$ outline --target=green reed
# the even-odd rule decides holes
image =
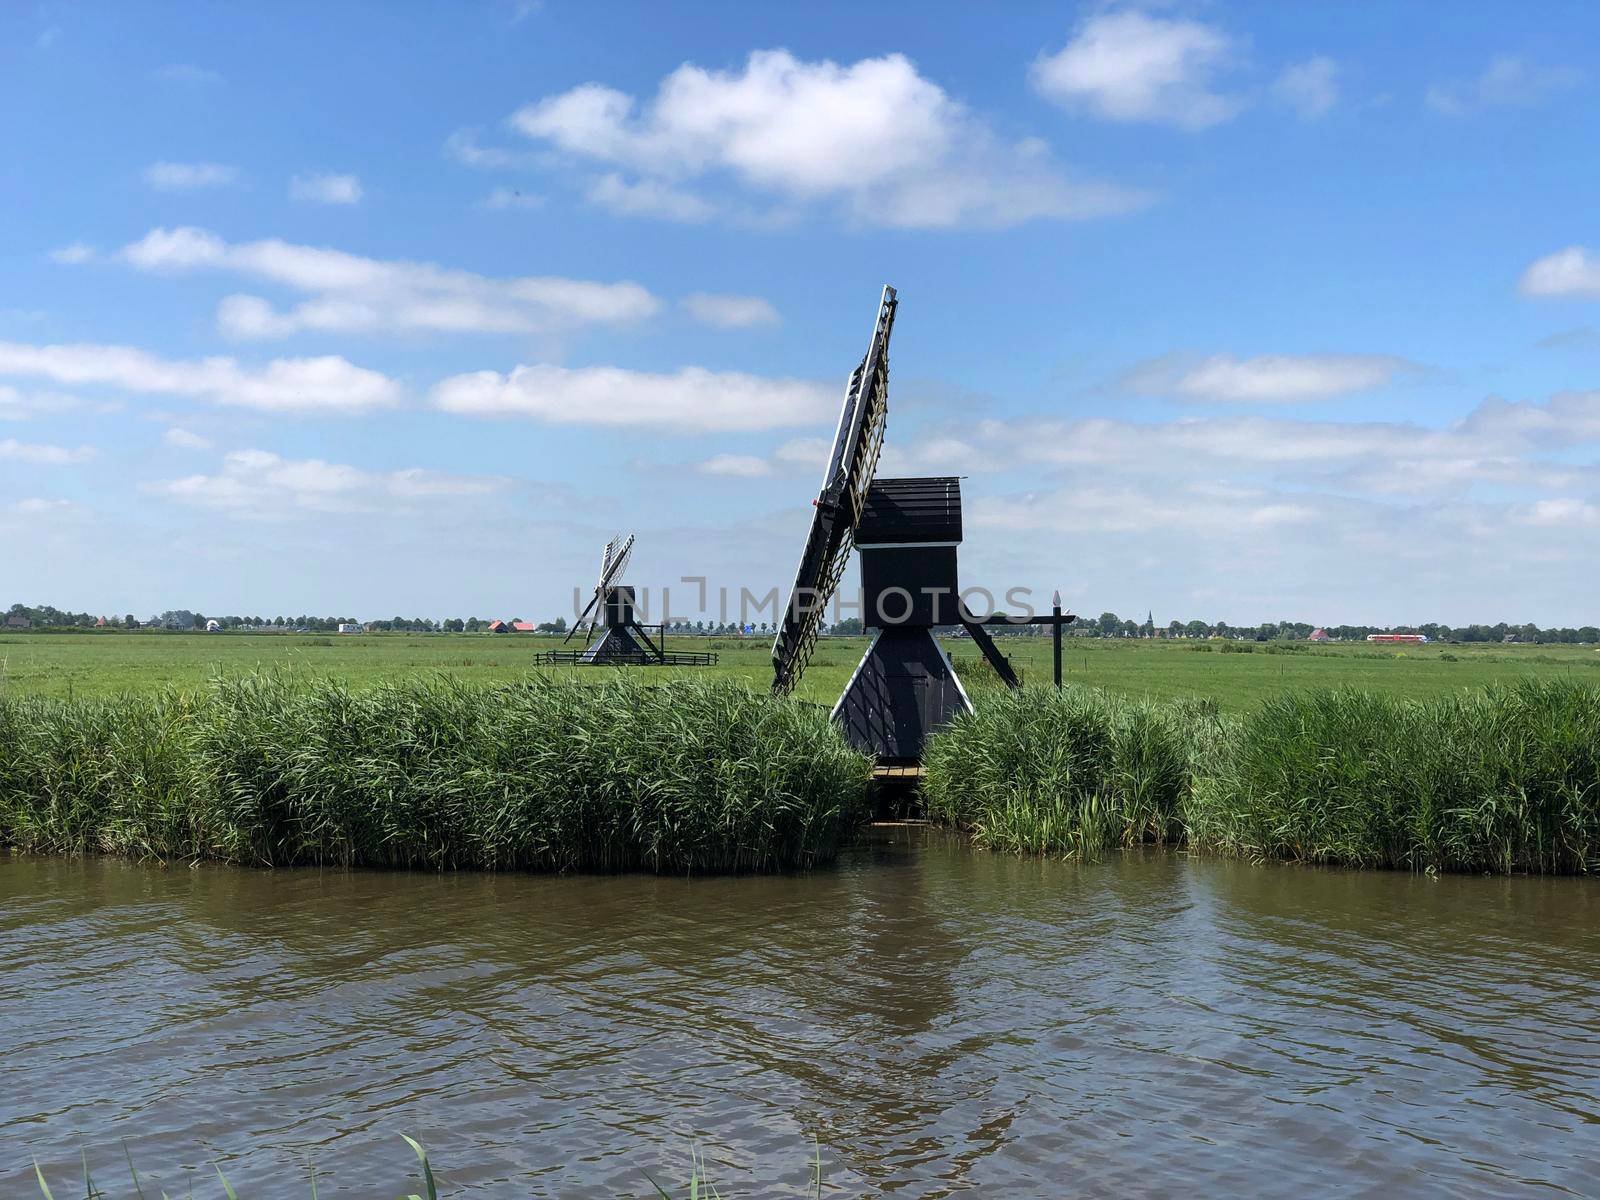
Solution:
[[[264,865],[314,864],[518,870],[756,871],[809,866],[833,858],[865,814],[870,764],[844,742],[821,709],[762,696],[738,685],[683,678],[651,683],[621,674],[596,686],[544,678],[502,687],[467,686],[441,678],[355,690],[333,682],[260,675],[216,682],[205,690],[92,701],[0,699],[0,843],[40,852],[101,852],[167,860],[210,859]]]
[[[971,830],[978,844],[1009,851],[1087,856],[1120,845],[1159,841],[1257,857],[1419,870],[1576,873],[1600,869],[1600,689],[1576,683],[1525,681],[1416,702],[1355,691],[1306,691],[1277,696],[1240,718],[1221,718],[1214,707],[1191,702],[1157,706],[1081,689],[1031,690],[981,698],[977,709],[932,740],[925,759],[929,816]]]
[[[993,848],[1024,852],[1092,854],[1113,845],[1168,840],[1181,829],[1181,813],[1191,780],[1189,744],[1184,737],[1182,708],[1121,700],[1093,690],[1075,687],[1059,690],[1038,688],[998,693],[980,699],[975,711],[960,718],[930,742],[925,755],[924,793],[930,818],[971,829],[978,844]]]

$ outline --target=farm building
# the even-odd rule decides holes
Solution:
[[[5,625],[9,628],[27,628],[31,627],[32,622],[27,616],[19,614],[12,614],[7,616]]]
[[[1324,629],[1318,628],[1311,633],[1307,640],[1313,642],[1328,642],[1332,640]]]
[[[1401,633],[1374,633],[1367,636],[1366,640],[1370,643],[1403,644],[1425,644],[1430,640],[1426,635]]]
[[[532,622],[519,620],[511,623],[511,628],[513,632],[531,633],[536,631],[536,625]]]
[[[510,630],[508,623],[502,620],[494,620],[487,627],[488,631],[492,633],[504,633]]]
[[[337,632],[340,634],[358,634],[363,632],[363,627],[360,623],[342,622],[337,625]]]
[[[221,632],[222,628],[221,622],[216,619],[208,619],[205,624],[205,631],[209,633]]]

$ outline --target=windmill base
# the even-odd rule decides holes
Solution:
[[[947,656],[928,627],[895,626],[878,629],[832,714],[851,743],[883,764],[910,764],[919,762],[927,737],[972,706]]]
[[[646,653],[626,627],[613,625],[608,628],[580,654],[579,662],[586,663],[633,662],[646,658]]]

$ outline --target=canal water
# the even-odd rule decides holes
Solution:
[[[1600,881],[1422,876],[1267,866],[1146,852],[1080,865],[984,855],[939,834],[889,829],[829,870],[793,877],[695,880],[148,868],[114,861],[0,860],[0,1194],[36,1195],[29,1158],[54,1166],[62,1197],[86,1147],[100,1186],[123,1194],[122,1138],[154,1188],[220,1195],[208,1163],[220,1162],[244,1198],[306,1196],[305,1163],[317,1164],[322,1196],[393,1196],[416,1186],[402,1132],[426,1144],[449,1196],[652,1195],[646,1171],[677,1193],[697,1147],[725,1196],[804,1195],[816,1141],[827,1195],[935,1197],[974,1188],[995,1196],[1266,1194],[1495,1196],[1600,1191]]]

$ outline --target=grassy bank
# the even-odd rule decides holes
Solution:
[[[829,861],[852,833],[866,806],[868,766],[813,707],[775,701],[730,683],[615,675],[594,686],[538,678],[511,686],[477,687],[440,679],[352,690],[336,682],[255,675],[192,690],[101,700],[0,699],[0,842],[30,851],[114,853],[166,860],[212,859],[262,865],[312,864],[534,870],[648,870],[673,873],[768,870]]]
[[[604,676],[586,668],[532,666],[536,653],[561,646],[561,639],[529,634],[367,634],[356,636],[223,633],[95,632],[72,633],[0,632],[0,696],[44,695],[60,699],[154,693],[170,687],[201,689],[216,675],[241,676],[260,670],[289,670],[299,677],[339,679],[358,689],[437,675],[485,686],[515,684],[535,672],[592,684]],[[1134,697],[1210,699],[1225,711],[1242,712],[1284,691],[1318,688],[1356,688],[1409,699],[1424,699],[1469,687],[1522,678],[1572,678],[1600,685],[1600,653],[1595,647],[1485,644],[1376,647],[1363,643],[1315,647],[1300,643],[1248,643],[1069,638],[1063,662],[1066,681]],[[771,684],[770,636],[744,638],[669,637],[668,649],[717,652],[717,665],[673,671],[672,675],[735,681],[762,691]],[[824,638],[801,684],[800,698],[832,706],[861,658],[866,638]],[[1001,646],[1032,686],[1052,678],[1050,638],[1001,638]],[[986,669],[971,642],[951,638],[945,648],[963,664],[963,679],[979,687]]]
[[[1310,691],[1278,695],[1241,716],[1224,716],[1200,703],[1153,705],[1082,689],[1036,689],[981,698],[978,710],[934,739],[927,756],[926,792],[931,817],[971,830],[978,844],[1018,852],[1089,854],[1120,845],[1159,841],[1258,857],[1417,870],[1574,873],[1600,869],[1600,689],[1572,682],[1526,681],[1413,701],[1356,691]]]

